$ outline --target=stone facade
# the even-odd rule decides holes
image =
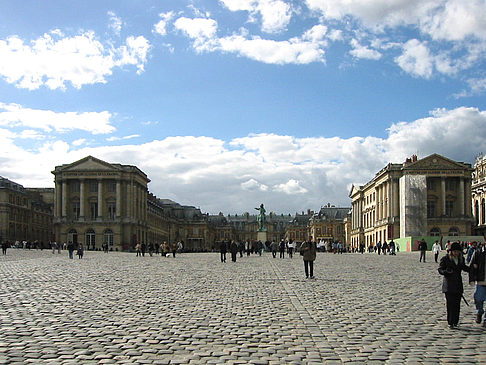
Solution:
[[[486,236],[486,157],[481,154],[476,158],[476,162],[475,162],[471,189],[473,202],[474,230],[477,235]]]
[[[0,177],[0,240],[6,240],[13,244],[16,241],[29,241],[43,243],[46,247],[52,236],[53,199],[54,189],[44,188],[25,188],[21,185],[5,178]]]
[[[339,242],[346,244],[345,220],[351,208],[340,208],[329,205],[321,208],[319,212],[311,217],[309,223],[309,233],[316,241],[335,242]]]
[[[352,201],[351,240],[353,247],[358,247],[361,242],[367,247],[376,243],[407,236],[453,236],[462,235],[466,236],[471,234],[472,215],[471,204],[471,175],[473,170],[470,164],[453,161],[436,153],[420,160],[415,155],[402,164],[389,164],[375,175],[371,181],[362,186],[353,186],[349,195]]]
[[[55,167],[53,172],[55,179],[54,222],[54,232],[57,241],[64,242],[83,243],[87,249],[100,248],[103,243],[108,243],[110,248],[127,250],[138,242],[147,242],[149,229],[147,204],[148,198],[147,184],[151,180],[140,170],[134,166],[108,163],[93,157],[89,156],[75,162]]]

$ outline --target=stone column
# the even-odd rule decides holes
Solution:
[[[444,216],[446,215],[446,184],[445,177],[441,177],[441,215]]]
[[[121,216],[121,180],[117,179],[116,182],[116,216],[117,218]]]
[[[393,188],[392,181],[390,180],[388,180],[387,185],[387,198],[388,196],[387,203],[387,214],[389,221],[392,216],[392,204]]]
[[[57,180],[56,179],[56,183],[55,187],[56,191],[55,198],[55,217],[60,218],[62,215],[62,185],[61,181]]]
[[[84,219],[85,213],[85,194],[84,183],[84,179],[80,179],[79,181],[80,187],[80,218],[83,219]]]
[[[459,214],[461,217],[464,216],[465,210],[465,197],[464,182],[464,178],[462,177],[460,177],[459,186]]]
[[[61,201],[62,209],[62,217],[66,217],[67,215],[67,180],[63,180],[62,183],[62,203]]]
[[[98,213],[97,211],[98,218],[102,218],[103,216],[103,186],[102,179],[101,179],[99,180],[98,181]]]
[[[471,184],[471,179],[464,179],[465,191],[465,216],[468,217],[472,217],[472,203]]]
[[[400,209],[399,198],[400,200],[399,193],[399,180],[397,179],[393,179],[393,215],[394,217],[398,217],[400,215],[399,211]]]
[[[133,209],[132,189],[132,181],[128,182],[127,183],[127,195],[126,193],[127,198],[126,215],[129,219],[133,219],[132,209]]]

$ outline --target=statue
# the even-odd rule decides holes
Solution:
[[[259,208],[254,208],[257,210],[259,210],[259,213],[257,217],[258,226],[258,230],[259,232],[263,232],[266,231],[265,226],[266,220],[265,213],[266,211],[264,207],[264,204],[262,203]]]

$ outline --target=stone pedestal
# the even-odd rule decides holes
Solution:
[[[267,240],[267,232],[265,231],[258,231],[257,234],[257,240],[263,242],[261,243],[265,243]]]

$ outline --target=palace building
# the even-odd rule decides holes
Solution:
[[[454,161],[437,154],[434,154],[419,160],[415,155],[408,159],[402,164],[389,164],[376,174],[374,178],[366,184],[361,186],[353,185],[349,195],[352,201],[351,230],[351,245],[356,248],[363,242],[367,248],[378,243],[402,237],[423,236],[470,236],[473,221],[471,206],[471,179],[473,170],[470,164]]]
[[[111,248],[127,249],[137,242],[146,242],[149,228],[147,203],[148,197],[147,185],[149,180],[145,173],[134,166],[108,163],[93,157],[89,156],[75,162],[55,167],[53,172],[55,184],[54,217],[54,232],[57,241],[64,242],[83,243],[87,249],[101,247],[102,243],[108,243]]]
[[[50,188],[25,188],[20,184],[14,182],[6,178],[0,177],[0,241],[6,240],[11,243],[26,241],[36,241],[45,245],[52,239],[52,217],[54,189]]]

